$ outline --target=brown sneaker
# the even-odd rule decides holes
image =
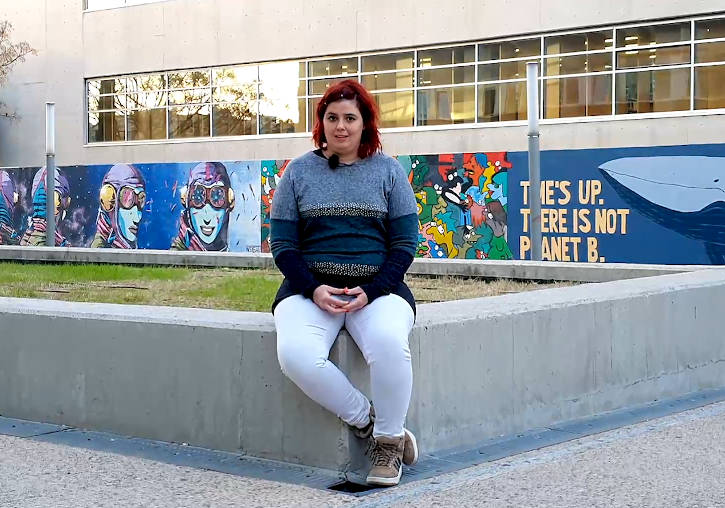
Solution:
[[[415,464],[418,460],[418,451],[417,442],[415,436],[408,429],[404,428],[404,450],[402,460],[405,465],[411,465]]]
[[[372,485],[389,486],[393,486],[399,483],[402,473],[402,462],[405,443],[405,437],[389,437],[381,436],[375,438],[370,455],[372,463],[372,467],[367,477],[367,483]]]
[[[361,428],[353,426],[350,426],[352,433],[357,437],[361,439],[367,439],[371,437],[373,431],[375,418],[375,411],[373,406],[371,402],[369,416],[369,423],[365,427]]]

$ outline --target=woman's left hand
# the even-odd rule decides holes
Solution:
[[[350,300],[348,303],[341,307],[343,309],[347,312],[350,312],[358,310],[368,304],[368,298],[366,294],[360,286],[351,289],[345,288],[344,290],[344,294],[352,296],[356,296],[354,300]]]

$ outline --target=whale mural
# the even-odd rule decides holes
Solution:
[[[712,264],[725,264],[725,157],[689,156],[654,156],[650,157],[626,157],[609,161],[598,166],[605,178],[622,198],[631,207],[658,224],[692,239],[704,242],[707,254]]]

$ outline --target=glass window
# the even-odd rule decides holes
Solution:
[[[321,101],[321,97],[312,98],[308,99],[307,103],[308,119],[308,128],[307,130],[311,132],[313,128],[316,121],[316,115],[317,107],[320,101]]]
[[[256,85],[258,77],[258,66],[253,65],[241,66],[214,69],[213,76],[213,85],[216,87],[231,87]]]
[[[716,62],[725,61],[725,42],[712,42],[708,43],[700,43],[695,46],[695,63]]]
[[[177,138],[206,137],[210,135],[210,107],[207,105],[186,105],[182,106],[169,108],[169,138]]]
[[[413,71],[405,71],[403,72],[383,73],[362,75],[362,84],[369,90],[395,89],[398,88],[413,88]]]
[[[550,57],[545,59],[545,76],[551,76],[583,73],[612,71],[612,57],[611,53],[596,53],[594,54],[587,54],[571,56],[557,57]]]
[[[167,92],[158,91],[160,92],[146,92],[127,94],[127,107],[130,109],[149,109],[166,106],[167,96]]]
[[[522,82],[503,83],[493,84],[478,85],[478,122],[510,121],[515,120],[526,120],[527,114],[526,81]]]
[[[409,127],[414,125],[414,102],[413,91],[404,91],[402,92],[390,92],[373,94],[380,111],[381,127]]]
[[[657,70],[639,72],[621,73],[616,75],[616,114],[642,113],[687,110],[690,106],[690,68]]]
[[[475,121],[475,86],[466,86],[464,87],[455,87],[428,89],[419,91],[417,96],[418,120],[418,125],[438,125],[447,124],[470,123]]]
[[[140,92],[160,90],[164,90],[166,87],[166,79],[164,74],[150,74],[146,75],[142,75],[132,76],[127,78],[127,87],[129,92]]]
[[[98,142],[125,141],[125,132],[124,113],[119,111],[89,113],[88,118],[88,143]]]
[[[373,72],[389,70],[406,69],[413,68],[413,52],[401,52],[397,53],[363,56],[362,59],[362,72]]]
[[[340,82],[347,79],[353,79],[357,82],[357,77],[339,77],[341,78],[318,79],[309,81],[310,95],[321,95],[325,93],[329,87],[336,83]]]
[[[665,47],[646,49],[621,51],[617,52],[617,69],[682,64],[690,62],[690,45],[684,46]]]
[[[725,65],[719,65],[717,66],[697,67],[695,70],[695,109],[725,108],[725,78]]]
[[[463,67],[453,67],[419,70],[418,73],[418,82],[419,86],[429,86],[468,83],[473,83],[475,80],[475,66],[465,66]]]
[[[479,60],[484,61],[535,56],[540,55],[541,49],[541,42],[539,37],[534,39],[530,39],[510,41],[491,43],[479,44]]]
[[[212,136],[231,136],[252,135],[257,134],[257,114],[256,110],[257,106],[256,101],[240,101],[240,102],[224,104],[224,103],[213,105],[213,117]]]
[[[677,23],[660,25],[625,28],[617,29],[617,47],[621,48],[642,46],[690,40],[690,22]]]
[[[158,108],[160,109],[137,110],[128,112],[128,136],[129,140],[141,140],[162,139],[166,138],[166,108]]]
[[[122,93],[126,91],[126,78],[107,78],[109,79],[91,80],[88,81],[88,93],[92,95]]]
[[[479,65],[479,81],[490,81],[512,79],[520,79],[526,77],[526,67],[527,61],[523,60],[521,61],[505,62]]]
[[[544,102],[545,118],[583,117],[587,116],[608,115],[612,114],[612,78],[610,73],[604,75],[573,77],[557,79],[549,79],[545,81]]]
[[[356,74],[358,71],[358,57],[353,57],[328,60],[312,61],[308,63],[310,77],[331,76],[337,75]]]
[[[89,111],[124,109],[126,106],[126,95],[103,95],[101,96],[89,96],[88,101],[88,105]]]
[[[211,99],[211,90],[207,87],[202,89],[189,89],[173,91],[169,91],[169,104],[174,105],[193,104],[208,103]]]
[[[720,18],[718,19],[714,19],[698,21],[695,22],[695,39],[702,39],[725,38],[725,18]]]
[[[284,62],[259,66],[260,90],[259,102],[260,124],[260,134],[279,133],[304,132],[305,128],[305,107],[304,100],[298,100],[300,70],[297,62]]]
[[[612,30],[607,30],[596,32],[571,34],[545,37],[545,54],[557,54],[600,50],[611,49],[613,46],[613,35]]]
[[[209,69],[199,70],[168,73],[168,83],[170,89],[206,87],[210,85],[211,72]]]
[[[418,51],[418,66],[423,67],[445,65],[475,62],[475,45],[469,45],[467,46],[461,46],[424,50]]]

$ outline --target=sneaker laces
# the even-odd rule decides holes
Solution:
[[[369,449],[372,448],[370,456],[374,466],[393,466],[396,460],[399,456],[398,444],[394,443],[381,443],[374,440],[369,444]]]

